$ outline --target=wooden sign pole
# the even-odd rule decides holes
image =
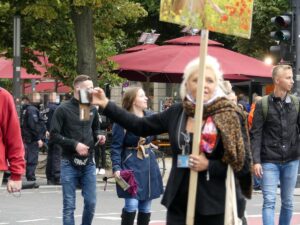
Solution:
[[[209,31],[205,29],[201,30],[200,54],[200,62],[198,82],[197,88],[196,107],[195,116],[194,133],[193,137],[192,154],[199,154],[199,146],[201,134],[202,121],[203,113],[203,100],[204,92],[205,70],[206,60],[208,41]],[[194,225],[195,209],[197,190],[198,172],[191,170],[190,171],[189,189],[188,196],[187,214],[186,221],[186,225]]]

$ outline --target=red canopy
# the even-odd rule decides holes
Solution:
[[[169,44],[184,45],[195,45],[199,46],[201,40],[199,35],[195,35],[191,36],[185,36],[173,39],[168,40],[163,43]],[[208,40],[208,45],[216,45],[223,46],[223,44],[219,42],[212,40]]]
[[[143,44],[141,45],[140,45],[130,48],[124,50],[124,52],[128,53],[133,52],[144,50],[145,50],[149,49],[154,48],[159,46],[155,44]]]
[[[142,51],[117,55],[111,58],[114,61],[119,65],[119,75],[129,80],[140,81],[147,81],[147,79],[152,82],[181,82],[183,71],[188,62],[199,56],[200,47],[195,45],[166,45]],[[225,79],[234,80],[248,80],[252,77],[257,77],[270,78],[272,67],[267,65],[261,61],[251,57],[229,50],[217,45],[208,45],[208,54],[218,59],[220,63]]]
[[[55,82],[53,81],[44,81],[42,82],[41,82],[35,86],[35,91],[40,92],[54,92],[55,90]],[[59,82],[58,85],[57,89],[57,93],[68,93],[72,91],[73,90],[69,87],[65,85],[61,82]],[[25,87],[24,92],[26,94],[32,93],[32,88],[31,84],[27,84]]]
[[[0,58],[0,79],[3,78],[12,79],[13,77],[13,60],[4,58]],[[21,79],[41,79],[42,77],[43,76],[31,74],[27,73],[26,69],[22,67],[21,70]],[[36,65],[36,69],[40,71],[43,75],[46,71],[46,69],[40,65]]]

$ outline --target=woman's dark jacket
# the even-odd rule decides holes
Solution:
[[[76,147],[79,142],[84,144],[90,147],[89,154],[91,159],[93,155],[94,141],[100,133],[101,135],[99,118],[96,107],[90,107],[90,120],[86,121],[81,121],[79,113],[79,101],[74,98],[65,102],[60,105],[55,111],[51,121],[50,138],[51,143],[59,144],[62,148],[62,157],[66,159],[71,159],[72,155],[76,154]]]
[[[114,123],[112,130],[111,156],[113,168],[113,172],[123,170],[130,170],[134,171],[134,176],[136,180],[138,188],[137,195],[132,197],[127,191],[124,191],[116,184],[118,196],[121,198],[131,198],[133,197],[139,200],[148,200],[158,198],[163,192],[163,188],[162,179],[155,155],[151,148],[146,148],[145,150],[149,157],[141,159],[137,157],[137,148],[140,138],[131,132],[126,130],[118,124]],[[154,137],[148,136],[146,138],[145,145],[149,144]]]
[[[162,200],[162,204],[169,208],[173,203],[178,201],[177,197],[179,193],[187,192],[188,186],[189,169],[177,168],[177,157],[181,152],[179,146],[182,142],[182,138],[180,132],[184,130],[187,119],[181,103],[172,105],[169,109],[160,113],[154,114],[148,117],[139,118],[132,114],[118,107],[110,101],[104,111],[104,113],[117,123],[139,136],[144,136],[155,135],[168,132],[172,151],[172,167],[164,195]],[[223,150],[222,140],[221,142],[220,140],[214,152],[209,159],[209,167],[208,169],[210,178],[208,182],[206,178],[207,171],[199,172],[198,181],[198,185],[196,205],[196,213],[204,215],[211,215],[224,213],[225,205],[225,182],[227,169],[227,165],[221,161],[221,157]],[[240,172],[240,176],[250,173],[249,163],[245,163],[245,168]],[[237,189],[237,195],[238,201],[244,197],[241,194],[239,186]],[[243,131],[243,137],[244,141],[247,141],[246,129],[242,123]],[[187,198],[186,198],[181,206],[185,211]],[[180,125],[181,121],[185,124]]]

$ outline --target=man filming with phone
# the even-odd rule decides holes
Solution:
[[[90,105],[90,94],[89,90],[93,90],[93,83],[90,77],[86,75],[78,75],[73,82],[74,92],[74,97],[60,105],[56,110],[53,116],[50,131],[50,141],[57,144],[61,145],[62,149],[61,170],[61,182],[63,190],[63,225],[74,225],[74,211],[76,207],[75,198],[76,200],[76,187],[79,186],[82,188],[82,195],[84,199],[84,206],[81,225],[88,225],[92,224],[96,203],[96,168],[93,160],[94,156],[94,149],[95,145],[94,140],[98,140],[95,143],[104,144],[106,140],[105,136],[101,134],[100,127],[99,118],[96,107]]]

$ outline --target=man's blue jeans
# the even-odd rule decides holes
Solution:
[[[299,160],[297,160],[284,163],[262,163],[263,175],[261,185],[262,185],[263,201],[264,199],[262,212],[263,214],[263,225],[274,225],[276,194],[278,182],[280,180],[280,184],[281,206],[279,222],[279,225],[289,225],[292,217],[293,211],[293,195],[297,179]]]
[[[138,210],[140,212],[145,213],[149,213],[151,209],[151,200],[139,200],[132,198],[126,198],[125,201],[125,207],[123,209],[124,211],[129,212],[134,212]]]
[[[69,160],[64,160],[64,158],[61,162],[61,182],[63,190],[63,225],[74,225],[74,213],[76,206],[75,199],[76,201],[76,188],[79,183],[82,189],[82,195],[84,199],[84,208],[82,218],[82,225],[91,225],[94,215],[96,204],[96,171],[94,163],[89,164],[80,168],[73,167]]]

